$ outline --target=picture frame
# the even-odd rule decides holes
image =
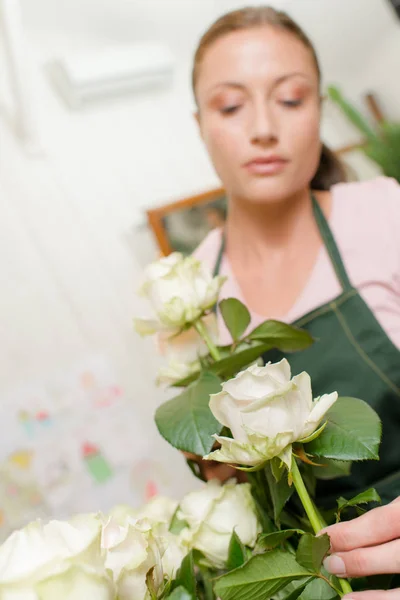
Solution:
[[[226,218],[227,208],[225,193],[223,188],[217,188],[158,207],[146,210],[148,225],[154,236],[159,250],[162,256],[166,256],[175,251],[181,252],[185,255],[191,254],[212,228],[223,226]]]

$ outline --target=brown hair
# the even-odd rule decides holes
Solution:
[[[202,61],[206,52],[214,42],[232,32],[265,26],[275,27],[292,34],[306,46],[310,51],[315,64],[319,80],[321,80],[321,72],[316,52],[310,40],[300,26],[285,13],[268,6],[258,6],[256,7],[248,7],[230,12],[222,16],[216,21],[211,26],[202,36],[195,53],[192,74],[192,82],[193,92],[196,100],[196,86]],[[311,183],[312,188],[318,190],[329,190],[332,185],[347,180],[346,170],[340,159],[323,143],[318,169]]]

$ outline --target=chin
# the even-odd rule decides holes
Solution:
[[[243,198],[246,202],[250,202],[256,204],[277,203],[285,200],[299,191],[299,186],[287,181],[279,177],[270,177],[266,178],[260,178],[241,187],[240,193],[234,195],[238,197]]]

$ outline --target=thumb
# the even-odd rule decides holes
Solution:
[[[340,577],[360,577],[379,574],[391,574],[400,572],[400,540],[395,540],[379,546],[358,549],[347,552],[343,552],[335,553],[325,559],[324,564],[327,571]]]

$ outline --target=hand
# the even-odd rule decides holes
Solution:
[[[329,572],[343,578],[367,576],[381,574],[400,574],[400,497],[390,504],[383,507],[379,507],[353,520],[336,524],[324,529],[322,533],[328,533],[331,541],[331,555],[325,560],[324,565]],[[400,589],[385,591],[370,591],[355,593],[344,596],[342,600],[400,600]]]
[[[185,457],[190,460],[197,463],[201,476],[206,480],[217,479],[221,481],[222,483],[233,477],[237,479],[239,483],[246,482],[247,478],[245,473],[236,469],[230,465],[213,461],[204,461],[201,456],[196,455],[185,452],[183,452]]]

